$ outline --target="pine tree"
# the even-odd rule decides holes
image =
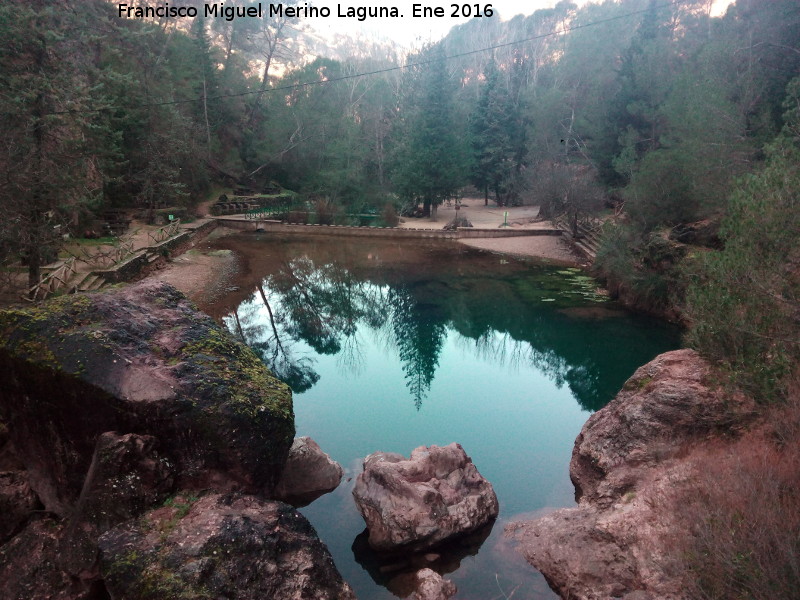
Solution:
[[[488,205],[489,188],[493,189],[498,206],[505,203],[505,197],[513,176],[519,171],[515,166],[519,165],[525,156],[524,138],[520,141],[519,136],[524,135],[513,131],[519,128],[509,92],[501,83],[496,63],[493,59],[488,65],[484,74],[485,82],[481,90],[477,105],[471,119],[473,158],[471,177],[473,184],[484,192],[485,205]]]
[[[62,3],[40,2],[13,3],[0,6],[0,97],[0,127],[4,138],[0,158],[0,172],[4,183],[0,188],[0,218],[6,223],[0,243],[6,250],[21,254],[28,265],[28,283],[31,287],[39,282],[41,267],[55,257],[67,225],[82,206],[96,198],[102,187],[98,157],[90,151],[93,139],[92,118],[97,114],[84,110],[100,101],[81,68],[86,57],[85,34],[77,11],[66,10]]]
[[[406,113],[400,125],[400,143],[395,158],[394,184],[399,193],[414,204],[423,203],[423,212],[435,218],[436,209],[443,201],[456,195],[466,176],[466,155],[463,137],[459,137],[454,117],[453,96],[454,86],[447,73],[445,56],[441,46],[435,46],[423,52],[425,63],[418,73],[413,73],[405,82],[410,89],[401,108]]]

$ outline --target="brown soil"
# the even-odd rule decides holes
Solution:
[[[151,274],[149,278],[171,284],[186,295],[202,309],[212,303],[228,290],[239,268],[238,262],[234,253],[228,250],[213,250],[210,245],[213,240],[235,231],[224,228],[217,228],[207,239],[193,249],[173,259],[166,267]]]

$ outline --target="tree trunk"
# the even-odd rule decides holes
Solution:
[[[36,97],[34,104],[34,123],[33,132],[35,161],[37,165],[32,193],[32,205],[30,209],[30,229],[27,233],[28,287],[30,288],[38,284],[40,280],[41,254],[42,243],[41,234],[44,228],[41,222],[44,217],[43,213],[43,206],[45,201],[42,178],[45,172],[44,166],[45,110],[45,100],[44,92],[39,92]],[[39,38],[40,44],[35,55],[35,60],[39,73],[45,73],[46,49],[46,40],[40,34]]]
[[[496,203],[498,207],[503,206],[503,202],[500,191],[499,186],[499,184],[496,184],[494,188]]]
[[[203,76],[203,104],[205,123],[206,127],[207,141],[207,160],[211,161],[211,136],[210,125],[208,116],[207,97],[206,76],[204,71]]]
[[[40,250],[38,245],[32,244],[27,249],[26,256],[28,263],[28,287],[29,289],[38,284],[40,280],[41,270],[41,257]]]
[[[438,205],[434,204],[432,204],[430,210],[431,215],[430,218],[431,221],[436,221],[437,219]]]
[[[485,185],[484,188],[484,194],[485,206],[488,206],[489,190],[488,185]]]
[[[266,60],[261,83],[258,94],[254,100],[247,122],[248,126],[252,126],[253,122],[254,122],[256,113],[260,104],[261,99],[267,88],[269,80],[268,78],[269,74],[269,70],[271,65],[272,54],[271,51]]]

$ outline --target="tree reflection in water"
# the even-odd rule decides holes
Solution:
[[[336,355],[339,368],[357,375],[365,365],[361,337],[369,330],[399,355],[408,390],[418,410],[431,388],[447,336],[452,335],[458,345],[469,349],[478,358],[514,368],[536,368],[561,386],[566,384],[584,409],[595,410],[606,404],[641,360],[648,330],[633,333],[635,339],[616,340],[615,310],[607,310],[603,318],[576,318],[569,314],[569,308],[592,306],[603,312],[602,305],[589,302],[569,290],[550,304],[530,300],[530,289],[549,289],[562,284],[556,269],[528,268],[504,274],[493,273],[462,275],[446,260],[438,271],[429,264],[422,272],[350,264],[344,260],[314,260],[306,254],[290,257],[286,251],[246,301],[224,319],[228,327],[241,340],[252,347],[277,376],[288,383],[296,393],[307,390],[319,380],[314,353]]]
[[[431,386],[446,334],[446,316],[437,305],[426,305],[415,300],[410,287],[399,287],[389,291],[388,303],[395,343],[398,350],[408,388],[414,400],[415,405],[418,411]]]

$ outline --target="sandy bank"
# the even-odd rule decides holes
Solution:
[[[475,248],[529,258],[541,258],[572,266],[585,264],[585,259],[570,248],[564,240],[555,236],[527,236],[521,237],[464,239],[459,242]],[[475,198],[465,198],[459,211],[459,216],[468,219],[475,228],[499,228],[504,225],[512,229],[548,229],[552,227],[551,223],[538,220],[539,206],[499,207],[493,205],[484,206],[483,199]],[[439,207],[436,220],[432,221],[428,218],[405,218],[399,227],[425,229],[441,229],[456,216],[455,206],[444,205]]]
[[[229,250],[213,250],[211,244],[214,240],[237,231],[218,227],[206,240],[196,247],[172,259],[167,266],[149,275],[148,279],[169,283],[185,294],[202,308],[206,305],[212,303],[227,291],[240,267],[234,253]]]
[[[525,236],[523,237],[463,239],[458,242],[479,249],[524,257],[542,258],[562,264],[573,266],[583,265],[585,261],[569,247],[567,243],[559,236]]]

